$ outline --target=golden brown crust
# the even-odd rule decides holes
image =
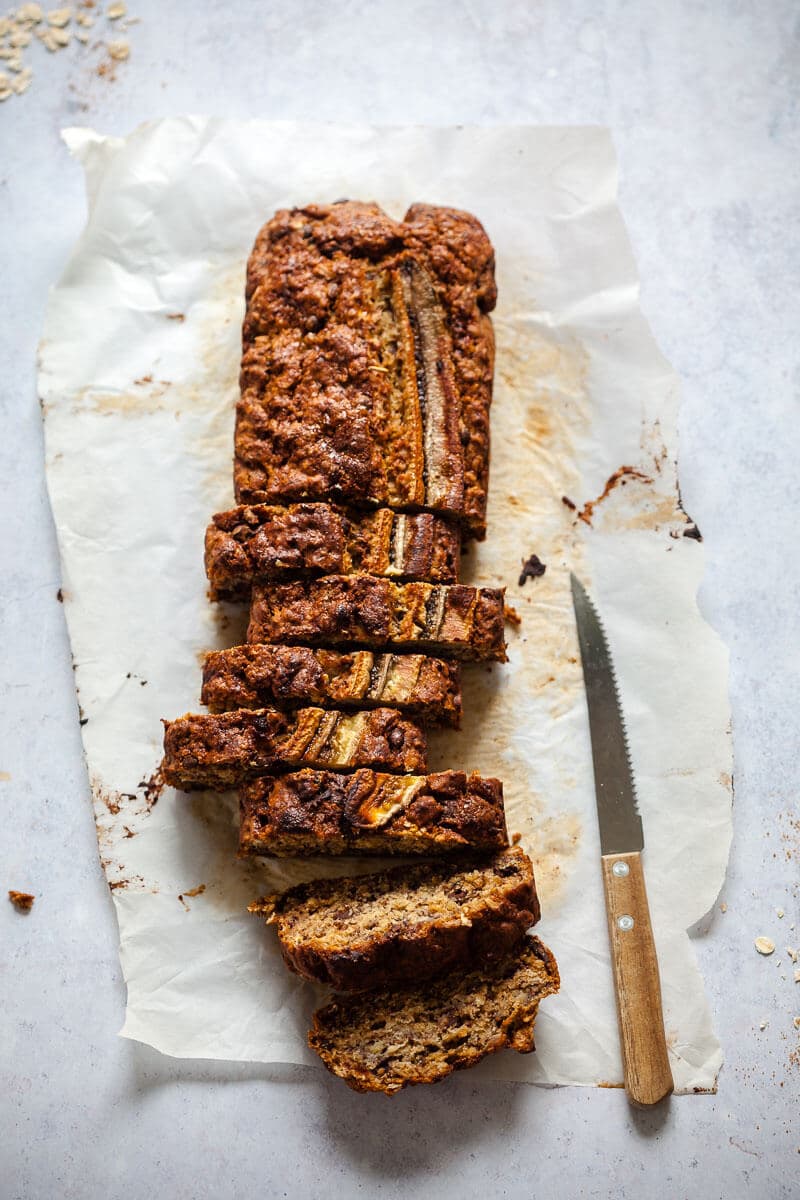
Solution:
[[[304,770],[277,778],[252,780],[240,789],[240,853],[275,856],[354,853],[427,855],[498,849],[508,845],[500,780],[451,771],[425,776],[396,776],[363,769],[347,775],[326,771]]]
[[[531,861],[521,849],[515,848],[464,862],[437,862],[398,867],[375,875],[310,881],[250,905],[250,911],[264,915],[276,926],[283,958],[290,970],[311,981],[326,984],[341,992],[358,991],[433,978],[455,968],[468,969],[504,957],[540,917]]]
[[[299,646],[252,644],[209,653],[204,662],[201,702],[215,712],[244,708],[317,706],[343,708],[393,707],[430,723],[458,726],[461,712],[460,664],[423,655],[380,653],[367,650],[345,652]]]
[[[438,1082],[454,1071],[469,1068],[488,1055],[509,1047],[523,1054],[534,1050],[533,1027],[541,1000],[558,991],[560,980],[554,956],[539,940],[529,934],[519,951],[495,964],[464,974],[460,969],[440,979],[402,989],[372,991],[337,999],[315,1012],[307,1041],[329,1070],[358,1092],[382,1092],[390,1096],[407,1086]]]
[[[356,504],[434,508],[460,517],[469,536],[484,536],[493,342],[487,314],[494,305],[493,250],[479,222],[469,214],[423,205],[413,206],[404,222],[394,222],[374,204],[346,203],[280,211],[258,234],[248,265],[240,402],[237,411],[235,480],[237,499],[244,503],[335,499]]]
[[[421,650],[461,660],[505,660],[503,589],[411,583],[399,585],[388,580],[363,576],[329,576],[316,580],[253,586],[248,642],[321,644]]]
[[[383,708],[347,714],[315,708],[304,708],[288,714],[271,709],[241,710],[218,715],[190,714],[165,723],[162,775],[168,785],[184,790],[205,789],[227,790],[254,776],[271,771],[309,766],[342,769],[371,766],[397,772],[426,770],[426,735],[421,727],[394,710]]]
[[[248,596],[252,582],[297,575],[362,573],[401,579],[451,583],[457,581],[460,546],[459,527],[431,513],[401,514],[385,508],[366,514],[356,514],[328,504],[310,503],[285,506],[263,505],[242,506],[215,515],[205,535],[205,565],[213,599],[234,599]]]

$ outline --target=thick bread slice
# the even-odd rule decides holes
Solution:
[[[377,653],[367,650],[344,652],[298,646],[251,644],[209,653],[205,658],[201,702],[214,712],[242,708],[314,706],[344,708],[392,707],[433,724],[458,726],[461,713],[460,664],[418,654]]]
[[[357,646],[422,651],[463,660],[505,660],[504,621],[504,590],[497,589],[417,583],[397,584],[388,580],[361,575],[337,576],[268,585],[254,585],[247,638],[250,643],[303,643],[309,645]]]
[[[357,572],[400,579],[452,583],[458,579],[460,535],[458,526],[430,513],[402,514],[385,508],[359,515],[322,502],[286,506],[262,505],[244,506],[216,514],[205,535],[205,565],[213,599],[234,599],[248,596],[253,581],[289,577],[293,574],[349,574]]]
[[[346,203],[280,211],[258,234],[248,265],[240,401],[237,410],[235,476],[237,500],[241,503],[339,499],[345,503],[425,508],[454,514],[464,522],[468,536],[484,536],[493,343],[489,314],[496,299],[493,249],[480,223],[466,212],[415,205],[402,223],[391,220],[376,204]]]
[[[398,776],[362,769],[348,775],[325,771],[303,770],[271,779],[256,779],[240,788],[240,853],[273,856],[328,854],[379,854],[432,855],[499,849],[508,845],[501,781],[451,770],[426,776]]]
[[[250,911],[264,915],[276,926],[284,961],[291,970],[311,981],[328,984],[339,992],[359,991],[438,976],[454,968],[484,965],[507,954],[540,915],[530,858],[519,848],[510,848],[490,857],[471,858],[466,862],[436,862],[403,866],[372,875],[310,881],[250,904]]]
[[[185,790],[202,788],[225,790],[265,772],[309,766],[341,768],[372,766],[400,772],[425,770],[427,745],[423,728],[394,710],[382,708],[349,714],[317,708],[304,708],[288,714],[271,709],[239,710],[218,715],[188,714],[173,721],[165,721],[163,776],[168,785]]]
[[[319,1054],[327,1068],[358,1092],[377,1091],[391,1095],[409,1085],[437,1082],[454,1071],[476,1065],[482,1058],[507,1047],[526,1054],[534,1049],[533,1027],[540,1000],[558,991],[560,981],[554,955],[536,938],[528,935],[520,950],[491,966],[464,973],[458,970],[440,979],[400,990],[370,991],[357,996],[340,998],[315,1012],[308,1045]]]

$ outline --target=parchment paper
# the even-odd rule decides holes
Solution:
[[[51,299],[41,348],[40,391],[45,417],[48,480],[62,557],[64,592],[101,853],[117,910],[128,1001],[123,1034],[176,1056],[316,1063],[303,1041],[317,992],[282,969],[273,932],[245,913],[246,903],[266,889],[314,874],[352,870],[353,862],[247,863],[238,861],[234,797],[179,794],[159,786],[161,719],[198,707],[202,651],[241,640],[244,614],[208,604],[202,564],[203,535],[209,516],[232,503],[231,463],[245,257],[258,227],[277,207],[349,196],[378,200],[395,217],[416,199],[464,207],[481,217],[496,247],[499,294],[489,536],[465,561],[464,580],[506,585],[522,624],[509,630],[509,665],[465,669],[465,729],[433,737],[432,767],[475,768],[504,779],[509,823],[535,860],[543,910],[539,933],[557,954],[563,990],[540,1009],[536,1055],[500,1054],[477,1068],[484,1075],[548,1084],[620,1083],[621,1071],[602,894],[588,729],[567,572],[577,571],[599,603],[618,669],[644,821],[647,877],[662,974],[667,1034],[678,1091],[713,1089],[721,1059],[687,929],[711,907],[722,883],[730,839],[730,765],[725,651],[695,607],[704,551],[678,501],[676,470],[677,383],[640,314],[635,264],[616,203],[616,162],[608,132],[593,128],[387,129],[189,119],[154,121],[122,141],[77,128],[66,132],[67,145],[86,170],[90,209],[87,227]],[[535,552],[547,567],[544,576],[518,586],[521,561]]]

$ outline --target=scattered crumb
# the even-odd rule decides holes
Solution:
[[[789,957],[794,964],[798,961],[798,950],[791,947],[787,947],[786,952]]]
[[[190,911],[190,907],[186,902],[186,898],[192,898],[201,895],[206,891],[206,884],[201,884],[196,887],[178,895],[178,899],[186,911]]]
[[[519,577],[518,586],[523,587],[527,579],[535,579],[544,575],[546,571],[546,565],[540,560],[536,554],[532,554],[528,559],[523,561],[522,566],[522,570]]]
[[[800,983],[800,969],[794,971],[794,982],[796,983]]]
[[[728,907],[726,902],[722,902],[719,907],[721,912],[723,913],[727,912]]]
[[[72,14],[72,7],[63,7],[63,8],[51,10],[47,16],[47,21],[50,26],[60,28],[65,26],[70,22]]]
[[[0,782],[6,782],[11,781],[12,777],[10,773],[6,771],[0,771]]]
[[[570,511],[575,511],[577,507],[576,503],[564,494],[561,498],[562,504],[566,506]]]
[[[14,890],[9,890],[8,895],[11,902],[19,911],[26,912],[31,910],[35,900],[35,895]]]
[[[127,12],[125,4],[120,2],[110,4],[106,11],[106,15],[110,21],[115,21],[125,16]]]
[[[520,832],[515,832],[511,838],[511,844],[515,846],[519,844],[522,836]]]
[[[795,1028],[800,1029],[800,1016],[795,1016],[793,1019],[793,1023]]]
[[[516,627],[520,627],[522,620],[518,612],[511,605],[504,605],[504,620]]]
[[[167,314],[167,319],[180,322],[185,322],[185,314],[180,312],[173,313]]]
[[[110,41],[107,46],[108,52],[111,58],[115,62],[121,62],[129,59],[130,49],[129,43],[123,39]]]
[[[766,956],[771,955],[775,949],[775,943],[769,938],[765,936],[760,936],[755,939],[754,945],[759,954]]]
[[[59,603],[63,603],[64,599],[63,589],[59,588],[56,594],[56,597]]]
[[[783,909],[782,908],[778,908],[777,910],[776,908],[776,913],[777,917],[781,919],[783,918],[785,914]]]
[[[767,1028],[767,1022],[763,1020],[762,1020],[759,1025],[759,1029],[763,1031]]]

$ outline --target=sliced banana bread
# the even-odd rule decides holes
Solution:
[[[247,642],[300,643],[309,645],[356,646],[424,651],[461,660],[505,660],[504,621],[504,590],[419,583],[400,584],[364,575],[348,576],[339,575],[270,585],[254,585]]]
[[[201,700],[213,713],[239,708],[318,706],[344,708],[392,707],[430,723],[458,726],[461,713],[461,669],[459,663],[417,654],[378,653],[366,650],[346,652],[295,646],[252,644],[209,653],[205,658]]]
[[[408,1085],[437,1082],[455,1070],[471,1067],[487,1055],[508,1047],[524,1054],[534,1049],[533,1027],[540,1001],[559,990],[559,976],[554,956],[536,937],[528,936],[519,950],[493,964],[464,974],[459,969],[444,977],[405,989],[372,991],[338,999],[315,1012],[308,1045],[319,1054],[327,1068],[358,1092],[377,1091],[392,1095]]]
[[[213,599],[234,599],[248,596],[253,581],[289,577],[293,574],[349,574],[357,572],[400,579],[455,583],[458,577],[460,534],[458,526],[431,513],[403,514],[385,508],[359,515],[325,503],[280,506],[265,505],[244,506],[216,514],[205,535],[205,564]]]
[[[371,766],[401,772],[425,770],[427,745],[423,728],[393,709],[383,708],[347,714],[315,708],[303,708],[288,714],[271,709],[242,710],[216,715],[190,713],[173,721],[165,721],[163,775],[168,784],[186,791],[201,788],[225,790],[264,772],[308,766],[342,768]]]
[[[328,771],[303,770],[275,778],[251,780],[240,788],[240,854],[282,856],[344,853],[430,855],[499,849],[508,845],[501,781],[451,770],[426,776],[398,776],[363,769],[347,775]]]
[[[487,963],[507,953],[540,917],[531,861],[521,848],[509,848],[487,859],[486,855],[463,862],[435,862],[403,866],[372,875],[311,881],[254,902],[249,908],[276,925],[283,958],[289,968],[306,979],[329,985],[339,992],[359,991],[438,976],[456,967],[466,968]]]

